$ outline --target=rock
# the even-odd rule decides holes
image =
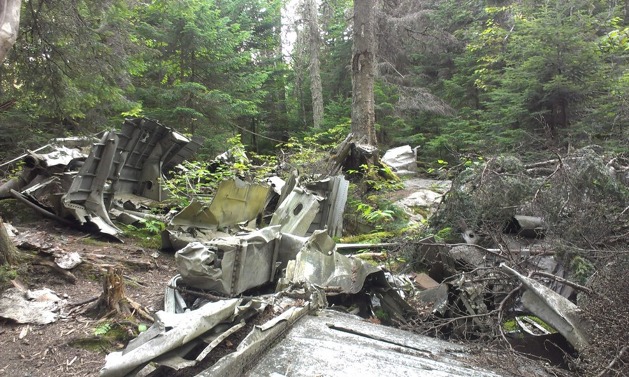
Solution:
[[[439,283],[432,279],[428,274],[424,273],[419,273],[421,274],[417,274],[414,278],[415,283],[422,289],[425,290],[437,287],[439,286]]]

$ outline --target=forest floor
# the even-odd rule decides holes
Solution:
[[[68,252],[78,252],[85,261],[71,271],[77,281],[71,281],[48,266],[31,261],[23,264],[18,270],[19,275],[14,281],[14,285],[20,285],[32,290],[46,288],[55,292],[64,302],[61,307],[61,316],[56,322],[45,325],[21,324],[0,318],[0,375],[20,377],[35,376],[97,376],[108,352],[122,349],[126,345],[124,341],[133,338],[136,334],[120,334],[110,339],[97,335],[98,329],[115,325],[111,319],[96,320],[81,314],[79,309],[90,304],[78,304],[98,297],[103,291],[102,275],[107,266],[122,266],[125,283],[126,296],[153,312],[163,308],[164,289],[170,278],[177,274],[173,254],[142,248],[129,239],[124,244],[97,240],[50,220],[40,219],[34,224],[13,224],[20,234],[28,239],[30,244],[59,249]],[[130,333],[134,327],[120,326]]]

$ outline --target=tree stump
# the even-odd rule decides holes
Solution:
[[[140,305],[129,298],[125,294],[124,282],[121,269],[109,267],[103,281],[103,292],[97,301],[85,310],[85,314],[99,318],[104,317],[109,317],[118,316],[127,317],[137,315],[147,320],[152,321],[153,319]]]

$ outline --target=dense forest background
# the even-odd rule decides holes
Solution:
[[[227,149],[225,140],[239,133],[249,150],[271,154],[279,142],[325,133],[345,136],[349,130],[351,106],[352,1],[278,0],[102,0],[23,0],[19,38],[0,69],[0,161],[58,137],[93,133],[120,125],[124,117],[145,115],[185,133],[206,137],[200,158],[211,158]],[[376,10],[378,61],[375,89],[377,138],[382,149],[401,144],[421,145],[420,159],[449,161],[473,154],[508,152],[525,156],[543,150],[564,150],[597,143],[616,151],[627,147],[629,112],[629,1],[598,1],[572,0],[546,1],[380,0]]]

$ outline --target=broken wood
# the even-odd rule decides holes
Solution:
[[[84,313],[98,318],[102,317],[117,316],[128,317],[136,314],[149,321],[153,321],[153,317],[137,303],[126,296],[125,293],[122,271],[118,268],[109,267],[104,277],[103,284],[103,292],[96,302],[85,310]]]
[[[588,294],[593,294],[592,289],[570,281],[558,276],[548,273],[541,271],[534,271],[530,273],[530,276],[535,276],[533,275],[541,276],[555,280],[559,283],[567,285],[573,288],[584,292]]]
[[[601,377],[605,376],[608,372],[610,372],[616,363],[621,360],[624,354],[629,348],[629,346],[624,346],[616,356],[609,364],[608,366],[597,375],[597,377]]]
[[[338,174],[345,160],[351,151],[353,138],[353,134],[351,132],[339,145],[336,149],[331,155],[328,161],[328,165],[326,170],[328,175],[331,176]]]
[[[149,270],[155,268],[155,264],[154,263],[142,260],[137,260],[127,259],[111,255],[88,253],[86,253],[81,255],[88,261],[95,265],[103,266],[103,263],[107,268],[108,261],[112,261],[112,264],[127,266],[133,269],[145,270]]]
[[[45,259],[41,259],[33,262],[33,265],[38,265],[45,266],[49,267],[60,275],[65,279],[71,283],[76,285],[77,280],[76,276],[69,271],[64,269],[60,267],[55,263],[49,260]]]

